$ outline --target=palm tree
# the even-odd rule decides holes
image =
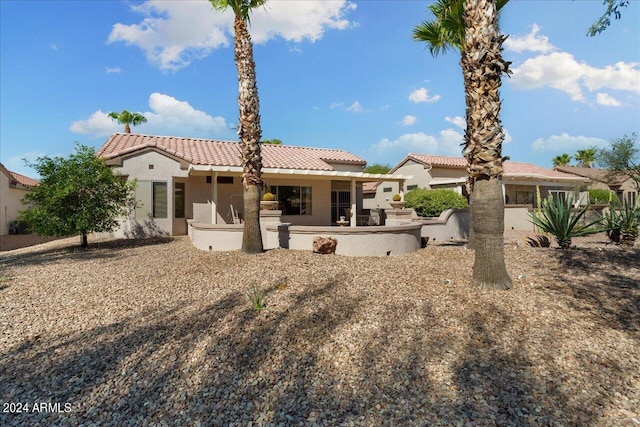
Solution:
[[[414,40],[426,42],[432,55],[436,56],[451,48],[460,50],[466,102],[466,127],[463,153],[468,163],[469,185],[471,189],[471,206],[473,246],[475,250],[475,260],[473,270],[473,283],[488,288],[509,289],[513,284],[506,270],[503,245],[504,239],[504,203],[501,178],[503,171],[502,145],[504,134],[499,117],[501,106],[499,91],[502,73],[509,73],[509,63],[502,59],[502,42],[506,38],[498,33],[498,12],[509,0],[439,0],[429,8],[435,17],[436,21],[424,21],[414,29],[413,36]]]
[[[571,162],[572,158],[573,157],[566,153],[557,156],[552,159],[553,165],[556,166],[567,166]]]
[[[250,22],[250,12],[254,9],[265,4],[266,0],[210,0],[214,8],[221,11],[231,8],[235,14],[234,25],[234,44],[235,60],[238,74],[239,88],[238,104],[239,108],[239,121],[238,132],[241,145],[243,166],[244,204],[244,227],[242,247],[242,251],[246,253],[258,253],[263,252],[263,248],[259,217],[260,205],[260,195],[264,185],[261,175],[262,163],[260,144],[261,134],[258,91],[256,82],[255,65],[251,38],[247,26]]]
[[[587,168],[591,168],[595,161],[597,150],[596,148],[587,148],[589,149],[578,150],[574,157],[577,162],[577,166]]]
[[[132,113],[123,109],[121,113],[114,112],[110,112],[108,115],[111,119],[116,121],[120,124],[125,124],[125,133],[131,133],[130,125],[136,126],[142,123],[146,123],[147,121],[146,117],[139,113]]]

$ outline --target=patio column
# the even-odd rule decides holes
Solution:
[[[350,193],[351,207],[350,226],[354,228],[357,224],[356,223],[357,213],[356,208],[357,210],[356,196],[357,198],[356,189],[356,183],[355,178],[351,178],[350,183]]]
[[[217,186],[217,180],[218,172],[212,172],[212,183],[211,206],[211,211],[212,217],[211,224],[217,224],[217,195],[218,191]]]

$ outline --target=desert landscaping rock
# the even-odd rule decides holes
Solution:
[[[77,237],[0,253],[0,403],[59,404],[43,412],[0,412],[0,424],[22,426],[79,425],[268,425],[367,426],[372,425],[531,426],[635,426],[640,418],[640,249],[608,246],[604,235],[573,240],[579,249],[531,248],[524,233],[507,233],[504,252],[514,288],[504,292],[487,291],[470,286],[473,253],[454,241],[436,244],[407,255],[378,258],[324,257],[310,251],[272,250],[259,255],[196,250],[186,237],[130,241],[91,240],[88,250],[77,248]],[[246,294],[255,285],[264,291],[268,308],[254,313]]]

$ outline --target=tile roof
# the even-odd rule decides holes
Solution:
[[[609,171],[605,169],[589,168],[570,166],[556,166],[555,169],[562,172],[584,177],[594,180],[613,185],[620,185],[630,177],[627,174],[611,175]]]
[[[4,172],[10,179],[12,185],[20,184],[24,186],[29,187],[37,186],[40,182],[38,180],[10,171],[3,165],[0,162],[0,171]]]
[[[242,166],[241,158],[240,143],[235,142],[177,137],[117,133],[112,135],[98,151],[97,156],[107,159],[117,157],[151,148],[159,150],[184,160],[194,165],[231,166]],[[365,166],[366,161],[344,150],[265,144],[261,148],[263,167],[270,168],[333,171],[332,163],[345,163]]]
[[[520,162],[506,161],[504,164],[504,173],[505,177],[522,175],[533,176],[533,175],[554,178],[575,178],[575,175],[564,173],[559,171],[538,166],[533,164]],[[412,159],[421,163],[440,166],[466,168],[467,162],[464,157],[438,156],[415,154],[409,154],[406,159]]]

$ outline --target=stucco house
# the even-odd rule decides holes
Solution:
[[[9,224],[16,219],[19,211],[25,209],[20,200],[35,186],[38,185],[38,181],[20,174],[8,170],[5,166],[0,163],[0,235],[4,235],[9,233]]]
[[[625,202],[631,205],[635,204],[638,198],[638,194],[639,190],[638,185],[630,176],[625,174],[612,175],[607,169],[589,168],[570,166],[558,166],[553,169],[561,172],[589,179],[588,189],[600,189],[613,191],[621,203]]]
[[[437,189],[451,189],[467,197],[466,182],[467,178],[466,165],[466,159],[462,157],[440,156],[417,154],[409,154],[388,173],[412,176],[403,182],[393,182],[371,183],[365,185],[364,207],[370,209],[378,207],[387,209],[389,201],[394,194],[418,188]],[[588,181],[586,178],[526,163],[506,161],[504,165],[503,183],[505,200],[505,205],[536,205],[536,192],[538,188],[543,199],[551,194],[564,195],[578,191],[582,200],[585,196],[583,192]]]
[[[123,219],[120,229],[114,235],[122,237],[131,237],[160,234],[169,235],[183,235],[188,233],[188,220],[211,224],[234,224],[242,221],[243,209],[242,167],[240,143],[205,139],[118,133],[110,136],[96,153],[119,173],[137,181],[136,195],[139,205],[129,218]],[[401,183],[406,177],[389,174],[382,175],[362,173],[366,161],[343,150],[264,144],[262,148],[263,166],[263,178],[270,191],[277,196],[281,222],[304,226],[334,226],[340,217],[352,215],[353,220],[362,210],[363,183],[380,180]],[[357,221],[350,221],[354,227]]]

